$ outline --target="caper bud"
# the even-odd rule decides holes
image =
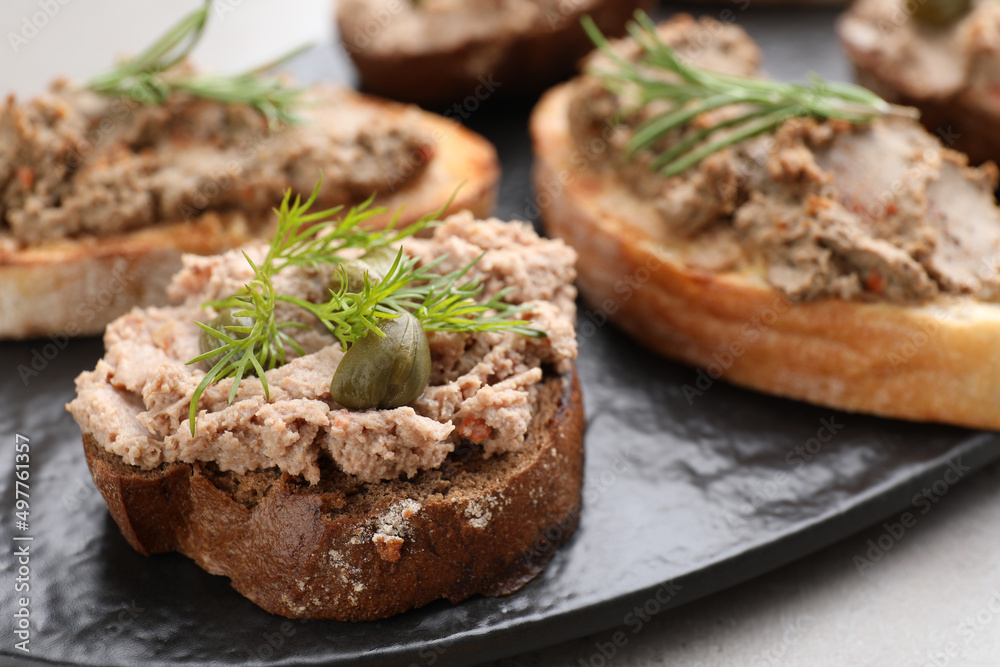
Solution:
[[[253,327],[254,319],[246,316],[238,317],[234,314],[245,309],[241,307],[228,307],[220,309],[216,317],[207,322],[208,326],[227,335],[232,338],[237,339],[245,338],[248,334],[243,332],[235,331],[228,328],[233,326],[242,327]],[[200,347],[202,354],[217,350],[225,344],[223,341],[201,329],[200,340]],[[204,361],[210,367],[214,366],[225,355],[219,354]]]
[[[338,293],[342,285],[342,278],[341,267],[346,274],[348,282],[346,292],[360,293],[364,286],[364,276],[367,272],[370,282],[380,281],[391,267],[397,255],[398,250],[389,246],[380,246],[366,251],[360,258],[346,260],[337,265],[330,274],[329,283],[329,288]]]
[[[394,408],[410,404],[421,395],[430,378],[431,360],[428,339],[419,321],[413,315],[403,314],[395,318],[382,320],[377,327],[386,335],[382,338],[371,332],[354,343],[344,355],[333,377],[330,388],[333,399],[348,409]]]
[[[374,267],[362,259],[350,259],[342,262],[336,266],[330,275],[328,283],[331,290],[339,293],[342,286],[342,277],[346,273],[347,281],[346,292],[359,293],[364,289],[364,276],[367,272],[370,283],[381,280],[384,276]]]
[[[941,26],[951,24],[969,12],[971,8],[971,0],[919,0],[913,13],[919,20],[926,23]]]
[[[361,259],[365,261],[383,275],[388,272],[395,260],[398,254],[398,248],[389,245],[375,247],[368,250],[362,255]]]

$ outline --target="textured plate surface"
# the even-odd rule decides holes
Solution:
[[[593,326],[582,304],[580,370],[588,415],[586,489],[580,529],[538,580],[507,598],[476,598],[456,606],[442,602],[378,623],[293,622],[265,613],[184,557],[173,554],[147,558],[136,554],[119,534],[87,472],[77,427],[62,407],[72,397],[75,374],[93,367],[102,350],[99,339],[75,340],[61,351],[43,341],[0,345],[4,374],[0,381],[0,432],[7,454],[0,458],[0,504],[8,514],[0,524],[0,539],[12,552],[14,433],[31,438],[30,521],[31,551],[31,658],[58,663],[98,665],[221,664],[311,665],[364,663],[416,665],[468,664],[531,649],[618,624],[642,622],[642,616],[711,593],[805,555],[910,506],[916,493],[958,468],[966,475],[1000,457],[996,435],[847,414],[748,392],[717,381],[689,402],[681,388],[697,382],[696,371],[649,355],[609,325]],[[784,79],[810,69],[834,78],[848,78],[832,37],[832,12],[740,12],[733,3],[734,17],[763,43],[768,71]],[[498,144],[505,169],[499,216],[533,218],[528,175],[530,157],[525,125],[528,109],[486,101],[467,121]],[[15,571],[13,558],[3,557],[0,652],[21,660],[10,631]],[[304,79],[337,78],[345,68],[326,51],[317,50],[300,59],[296,69]],[[31,364],[35,352],[55,357],[25,385],[15,368]]]

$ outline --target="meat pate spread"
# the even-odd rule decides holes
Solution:
[[[355,93],[332,86],[316,86],[305,92],[297,113],[303,122],[271,132],[263,115],[246,105],[229,105],[175,93],[164,106],[144,106],[127,99],[110,98],[57,81],[47,93],[21,104],[11,96],[0,107],[0,242],[26,245],[54,238],[114,234],[161,223],[188,220],[208,210],[240,210],[251,216],[266,216],[288,187],[300,192],[312,191],[318,172],[325,175],[319,203],[326,206],[361,201],[375,193],[397,188],[420,173],[431,151],[431,140],[421,132],[416,109],[403,108],[397,113],[372,113],[374,106],[360,104]]]
[[[541,239],[527,224],[474,220],[470,213],[449,217],[428,239],[406,239],[403,250],[425,261],[447,255],[438,270],[450,273],[485,253],[468,275],[485,283],[484,298],[511,287],[505,301],[529,305],[521,316],[548,334],[546,338],[530,338],[511,332],[448,333],[428,332],[432,358],[430,385],[413,405],[389,410],[347,411],[330,398],[330,381],[344,353],[336,339],[320,329],[290,329],[307,354],[265,373],[271,393],[266,399],[259,378],[244,377],[232,404],[228,404],[231,378],[209,386],[200,399],[196,433],[192,436],[187,412],[192,394],[205,374],[204,364],[185,364],[200,353],[198,321],[209,319],[202,303],[234,294],[252,277],[252,269],[238,250],[214,257],[187,256],[170,289],[173,307],[137,309],[111,323],[105,334],[106,353],[93,370],[77,377],[77,397],[67,407],[85,433],[91,434],[103,448],[146,470],[172,462],[212,462],[224,471],[242,472],[275,467],[316,484],[320,478],[319,457],[331,459],[340,469],[365,481],[391,479],[437,467],[463,438],[480,446],[487,457],[519,449],[525,441],[540,383],[547,372],[568,373],[575,357],[575,252],[560,241]],[[325,300],[328,267],[290,267],[274,276],[276,291],[314,301]],[[311,317],[287,304],[279,304],[278,320]],[[251,258],[260,259],[266,250],[260,245],[246,249]]]
[[[929,25],[917,19],[913,14],[915,3],[898,0],[858,0],[842,20],[838,32],[856,59],[913,100],[950,101],[993,117],[1000,117],[1000,4],[992,0],[972,0],[971,10],[951,24],[943,26]]]
[[[578,145],[591,147],[598,138],[606,140],[607,150],[590,152],[590,167],[616,174],[636,194],[652,202],[673,240],[711,251],[685,254],[688,262],[710,271],[745,271],[758,267],[770,284],[795,302],[828,297],[916,303],[943,294],[961,294],[992,301],[1000,299],[1000,214],[993,197],[998,172],[992,163],[970,169],[964,155],[943,147],[913,119],[889,116],[866,126],[807,119],[789,119],[772,135],[757,136],[715,153],[677,176],[665,178],[650,168],[650,152],[628,158],[625,148],[636,127],[658,110],[653,104],[638,109],[627,96],[609,93],[595,76],[582,77],[570,106],[570,128]],[[660,27],[661,37],[697,66],[745,76],[756,72],[759,56],[755,46],[740,28],[708,19],[681,17]],[[626,57],[637,58],[637,47],[627,42],[617,46]],[[659,149],[676,140],[677,134],[665,138]]]
[[[495,60],[503,51],[509,38],[531,33],[552,31],[577,15],[591,11],[598,4],[596,0],[451,0],[343,0],[340,16],[351,17],[356,24],[353,30],[347,28],[344,38],[348,44],[382,53],[421,53],[429,49],[444,51],[472,43],[495,43],[496,49],[478,54],[479,62],[469,62],[468,69],[487,76],[496,64]]]

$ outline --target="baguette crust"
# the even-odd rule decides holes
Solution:
[[[469,450],[456,452],[439,470],[427,471],[410,480],[363,484],[332,468],[315,487],[273,470],[238,475],[221,473],[202,464],[169,463],[149,472],[130,465],[100,447],[90,433],[83,436],[87,462],[95,482],[124,536],[137,551],[147,555],[175,550],[193,559],[207,572],[229,576],[235,589],[269,612],[295,618],[323,618],[347,621],[377,620],[444,597],[456,602],[475,594],[500,595],[512,593],[537,575],[578,524],[582,484],[584,417],[577,372],[548,378],[541,386],[525,449],[487,460]],[[400,521],[397,532],[386,536],[385,521]]]
[[[392,50],[371,48],[364,33],[365,26],[375,14],[376,4],[368,0],[338,3],[337,20],[342,40],[359,72],[363,88],[368,92],[431,107],[443,107],[472,95],[472,101],[483,99],[484,83],[488,84],[484,94],[491,96],[495,90],[505,96],[532,96],[573,73],[577,60],[592,50],[593,45],[579,23],[585,13],[592,17],[606,36],[622,36],[625,32],[625,25],[637,9],[652,10],[656,0],[598,0],[590,10],[579,7],[582,3],[564,3],[570,10],[527,32],[492,35],[490,39],[469,39],[446,49],[426,42],[420,50]],[[358,43],[356,37],[363,35],[362,43]]]
[[[136,306],[166,305],[165,289],[172,275],[180,269],[182,253],[216,254],[273,233],[274,215],[268,215],[266,219],[252,219],[240,212],[207,212],[190,221],[175,221],[122,234],[74,239],[59,239],[20,249],[0,247],[0,308],[0,339],[22,339],[34,337],[91,335],[101,333],[107,323]],[[445,214],[469,209],[478,217],[488,217],[495,204],[500,171],[495,149],[482,137],[445,118],[429,114],[420,115],[435,143],[435,153],[419,176],[397,190],[378,195],[374,204],[389,208],[389,213],[371,219],[371,226],[385,226],[394,211],[403,205],[401,225],[439,209],[454,193],[459,183],[465,182]],[[360,95],[357,102],[374,114],[401,113],[403,106]]]
[[[569,242],[578,252],[578,285],[588,302],[641,342],[657,352],[707,370],[707,375],[766,392],[845,410],[920,421],[942,422],[976,428],[999,429],[1000,368],[993,360],[1000,345],[1000,306],[961,297],[941,298],[918,307],[828,299],[792,305],[758,276],[750,273],[709,273],[686,266],[684,244],[665,241],[653,205],[634,196],[625,184],[611,176],[581,167],[568,127],[567,114],[573,83],[550,90],[535,109],[530,123],[536,158],[534,178],[546,231]],[[704,391],[704,383],[692,381],[691,390]]]

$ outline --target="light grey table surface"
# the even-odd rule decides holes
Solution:
[[[792,665],[1000,665],[1000,467],[996,466],[951,488],[924,515],[916,508],[917,523],[900,536],[896,516],[844,541],[765,576],[652,618],[638,633],[632,623],[594,635],[492,664],[507,667],[543,665],[642,667],[656,665]],[[60,12],[16,52],[9,44],[0,45],[0,90],[31,94],[56,73],[87,76],[116,53],[134,51],[162,29],[162,22],[197,4],[194,0],[172,3],[143,0],[76,0],[61,5]],[[219,0],[237,11],[220,13],[213,38],[201,53],[203,62],[233,70],[260,61],[306,39],[330,40],[329,1]],[[762,43],[766,69],[776,78],[802,78],[804,66],[832,79],[850,79],[849,69],[832,38],[832,12],[777,13],[747,8],[742,0],[708,10],[716,15],[725,8]],[[36,0],[6,0],[0,7],[0,31],[5,35],[38,9]],[[879,540],[889,547],[877,561],[859,571],[859,560],[879,555]],[[348,77],[347,71],[337,71],[335,78]]]

